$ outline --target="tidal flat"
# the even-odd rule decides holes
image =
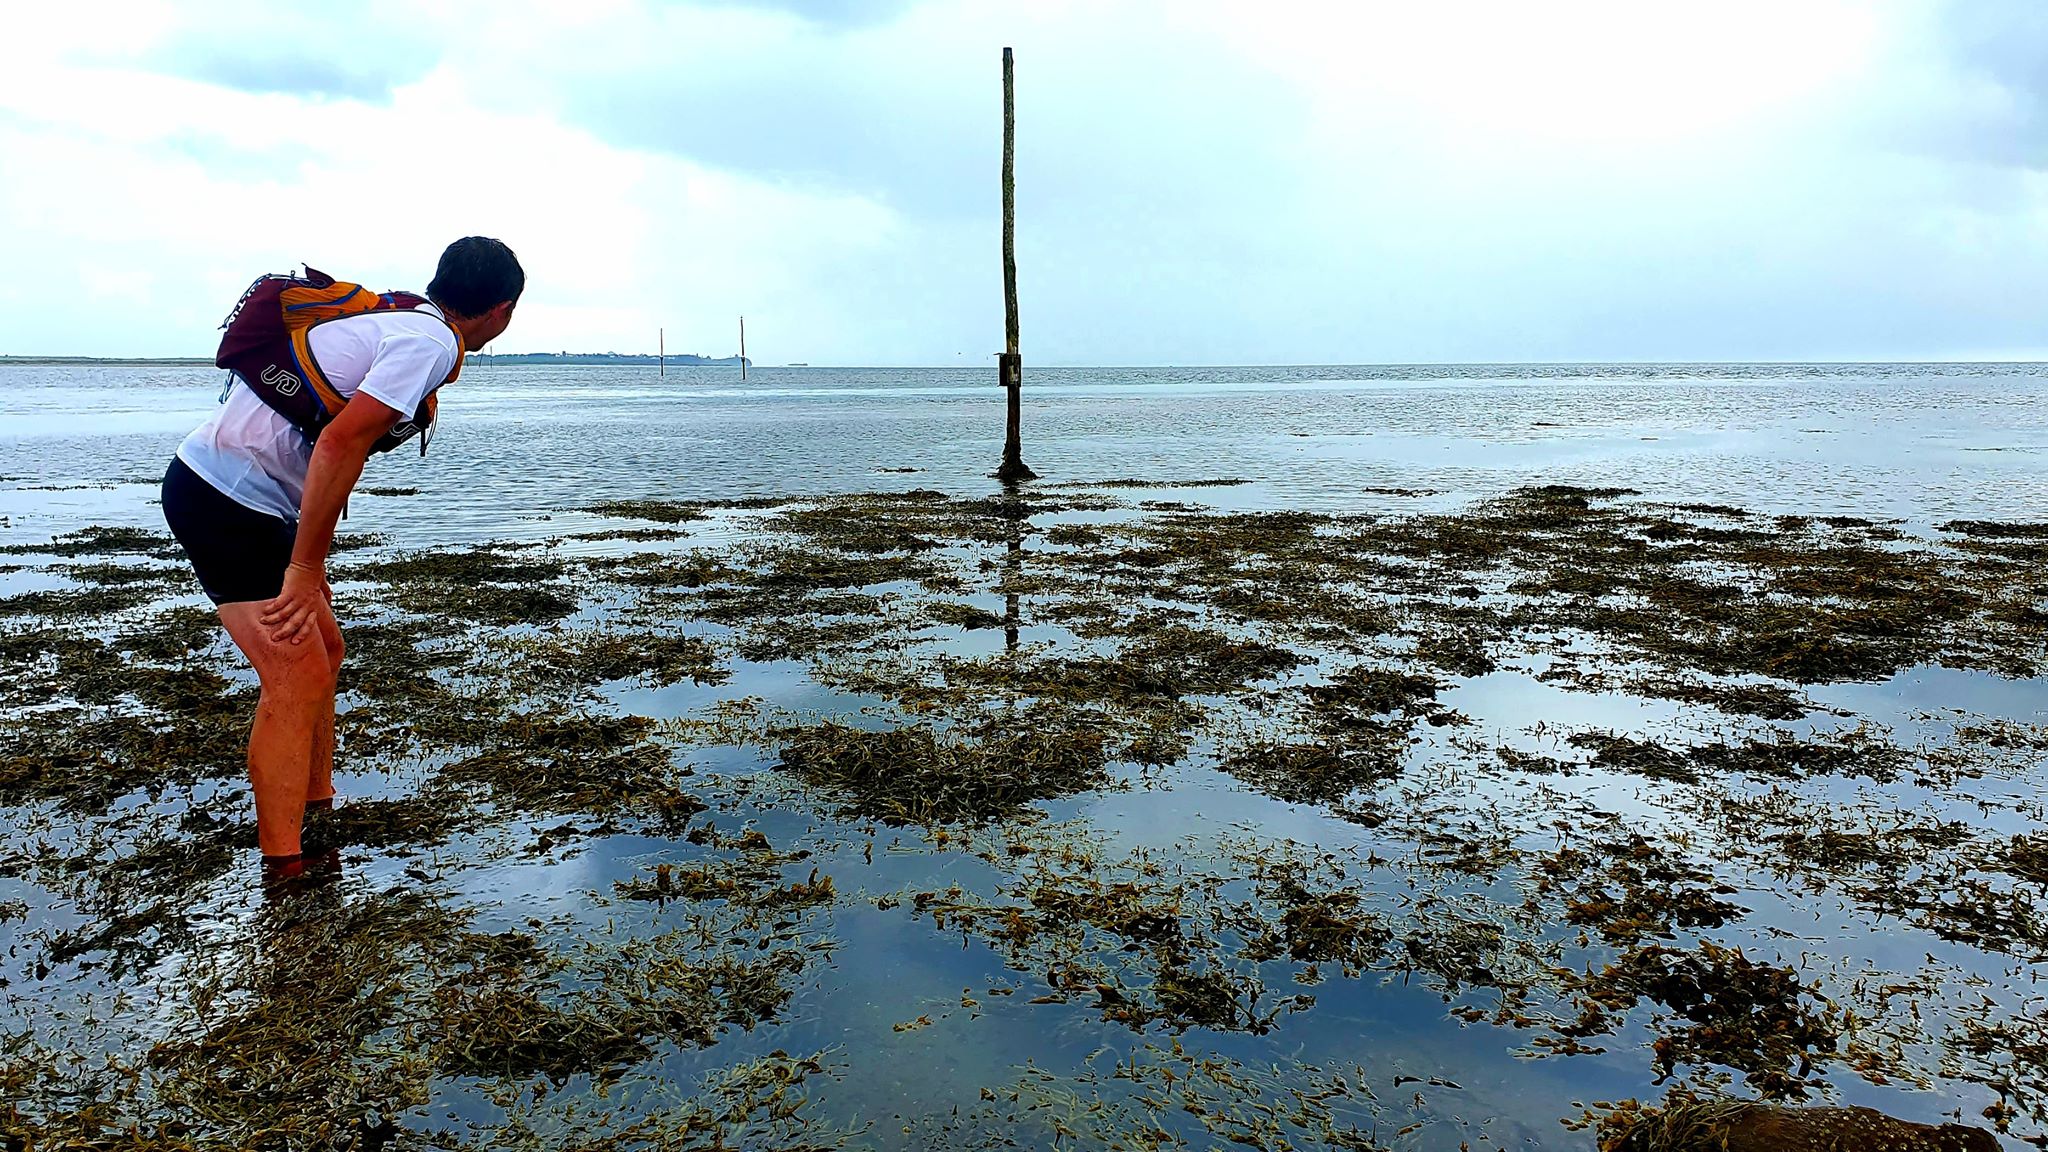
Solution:
[[[0,633],[0,1130],[12,1147],[117,1149],[1616,1148],[1645,1122],[1738,1101],[1849,1106],[1996,1131],[2007,1147],[2048,1146],[2048,832],[2048,523],[1964,518],[1928,524],[1693,501],[1687,492],[1527,483],[1447,507],[1424,490],[1381,491],[1376,511],[1227,508],[1220,477],[689,500],[593,500],[557,532],[420,552],[360,537],[331,566],[347,639],[336,768],[348,803],[311,821],[308,847],[339,859],[316,883],[263,891],[240,752],[255,692],[161,533],[107,525],[8,546]]]

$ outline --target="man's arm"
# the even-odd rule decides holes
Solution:
[[[271,630],[272,641],[301,643],[316,631],[319,612],[327,610],[326,560],[341,510],[360,476],[372,445],[402,419],[402,414],[373,397],[358,392],[322,431],[309,461],[293,555],[279,596],[266,607],[260,621]]]

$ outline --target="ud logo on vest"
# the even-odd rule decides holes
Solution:
[[[276,390],[279,395],[288,397],[296,395],[303,384],[297,376],[274,364],[266,367],[261,374],[262,381]]]
[[[318,438],[321,428],[342,411],[349,401],[326,377],[312,349],[311,332],[320,325],[372,312],[424,311],[430,303],[425,297],[403,292],[375,293],[308,268],[303,276],[276,275],[260,277],[247,290],[223,324],[224,334],[214,363],[248,383],[251,392],[293,424],[309,443]],[[414,435],[419,435],[423,455],[439,405],[431,389],[407,420],[373,442],[370,453],[388,452]],[[453,366],[435,388],[456,380],[465,354],[461,332],[448,324],[456,354]],[[434,312],[435,318],[447,325],[446,317]]]

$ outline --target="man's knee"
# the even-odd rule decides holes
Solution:
[[[322,638],[326,651],[329,669],[330,678],[337,678],[344,662],[345,645],[341,631],[337,625],[330,623],[323,625]]]
[[[271,640],[270,629],[260,621],[261,603],[224,604],[220,612],[225,625],[256,671],[267,694],[309,694],[332,693],[340,657],[340,636],[330,621],[317,622],[298,643]],[[328,633],[332,627],[334,653],[330,657]]]
[[[325,692],[331,693],[335,682],[335,663],[330,661],[324,640],[316,633],[300,643],[269,643],[252,655],[261,685],[267,692],[315,695]]]

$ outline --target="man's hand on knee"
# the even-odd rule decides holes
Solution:
[[[331,593],[323,573],[309,566],[294,562],[286,570],[280,595],[265,606],[259,621],[270,630],[270,640],[280,643],[302,644],[319,630],[319,615],[328,611]]]

